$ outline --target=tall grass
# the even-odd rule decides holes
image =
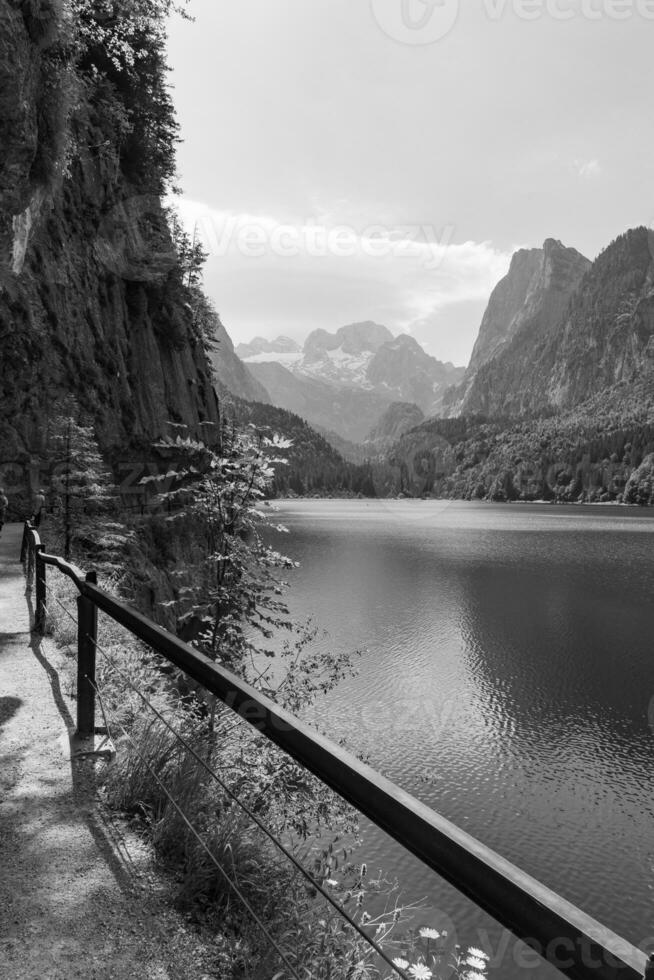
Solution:
[[[312,873],[316,881],[330,890],[351,916],[393,954],[406,954],[412,964],[431,964],[432,976],[483,978],[483,969],[470,967],[460,950],[441,945],[435,953],[418,935],[407,935],[404,927],[413,907],[401,906],[397,889],[380,875],[371,878],[351,853],[357,837],[356,815],[339,798],[228,709],[197,696],[149,650],[110,619],[100,615],[97,682],[117,750],[116,762],[104,772],[102,791],[108,805],[131,818],[133,826],[151,841],[163,865],[173,875],[177,905],[202,929],[227,937],[233,980],[269,980],[290,975],[229,881],[234,885],[301,975],[316,980],[380,980],[390,973],[356,931],[309,884],[133,689],[139,690],[192,749]],[[50,596],[48,630],[67,655],[67,693],[75,692],[77,627]],[[75,614],[75,585],[55,573],[48,575],[50,589]],[[118,583],[110,581],[103,585],[116,592]],[[213,855],[223,871],[218,871],[207,850]],[[378,913],[374,916],[367,911],[372,902]]]

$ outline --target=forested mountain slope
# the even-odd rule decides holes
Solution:
[[[471,374],[452,420],[431,419],[403,436],[387,456],[395,466],[395,487],[411,493],[502,499],[598,500],[637,503],[654,502],[651,488],[654,409],[654,232],[641,226],[618,237],[581,275],[575,289],[569,290],[585,261],[562,253],[559,243],[550,243],[549,250],[556,260],[548,288],[527,289],[523,308],[505,310],[518,325]],[[497,311],[497,289],[488,308]],[[554,289],[560,294],[543,302]]]
[[[370,467],[364,462],[358,464],[347,461],[325,438],[314,430],[303,418],[288,411],[265,403],[249,401],[236,397],[219,383],[222,410],[225,417],[233,417],[239,424],[249,426],[262,438],[272,438],[277,435],[291,442],[290,447],[279,452],[288,462],[276,467],[272,488],[274,496],[282,496],[290,492],[300,495],[317,494],[361,494],[365,496],[375,496]]]

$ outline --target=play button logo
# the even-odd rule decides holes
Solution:
[[[459,0],[371,0],[371,8],[376,21],[387,36],[401,43],[409,45],[428,45],[444,38],[453,28],[459,12]]]

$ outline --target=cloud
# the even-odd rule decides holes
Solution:
[[[445,315],[460,304],[485,303],[497,282],[508,270],[511,254],[496,248],[488,241],[456,242],[456,227],[424,224],[388,225],[360,219],[348,224],[341,211],[337,225],[323,212],[319,219],[279,219],[270,214],[252,214],[218,210],[184,197],[172,202],[186,227],[195,232],[209,253],[207,287],[229,319],[228,330],[241,336],[256,325],[256,333],[273,336],[285,322],[284,332],[293,332],[293,322],[305,336],[314,327],[327,325],[333,329],[342,323],[359,319],[377,319],[396,331],[410,331]]]
[[[575,169],[579,177],[586,179],[591,179],[600,176],[602,172],[602,168],[598,160],[594,158],[587,161],[574,160],[574,165]]]

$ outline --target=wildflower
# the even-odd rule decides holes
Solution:
[[[416,980],[431,980],[433,973],[425,964],[419,963],[410,967],[409,974]]]
[[[476,947],[468,947],[468,955],[486,960],[488,960],[491,958],[484,951]]]
[[[371,919],[371,915],[366,911],[364,911],[361,918],[361,923],[364,925],[368,923]]]
[[[400,957],[393,959],[393,964],[397,967],[402,970],[406,970],[410,965],[408,961]]]
[[[487,963],[485,959],[481,957],[475,956],[468,954],[465,960],[466,965],[471,966],[474,970],[482,972],[486,969]]]
[[[327,879],[325,883],[329,886],[334,887],[338,886],[338,881],[334,879]]]
[[[437,930],[428,927],[424,927],[419,930],[420,937],[428,939],[439,939],[441,934]]]

